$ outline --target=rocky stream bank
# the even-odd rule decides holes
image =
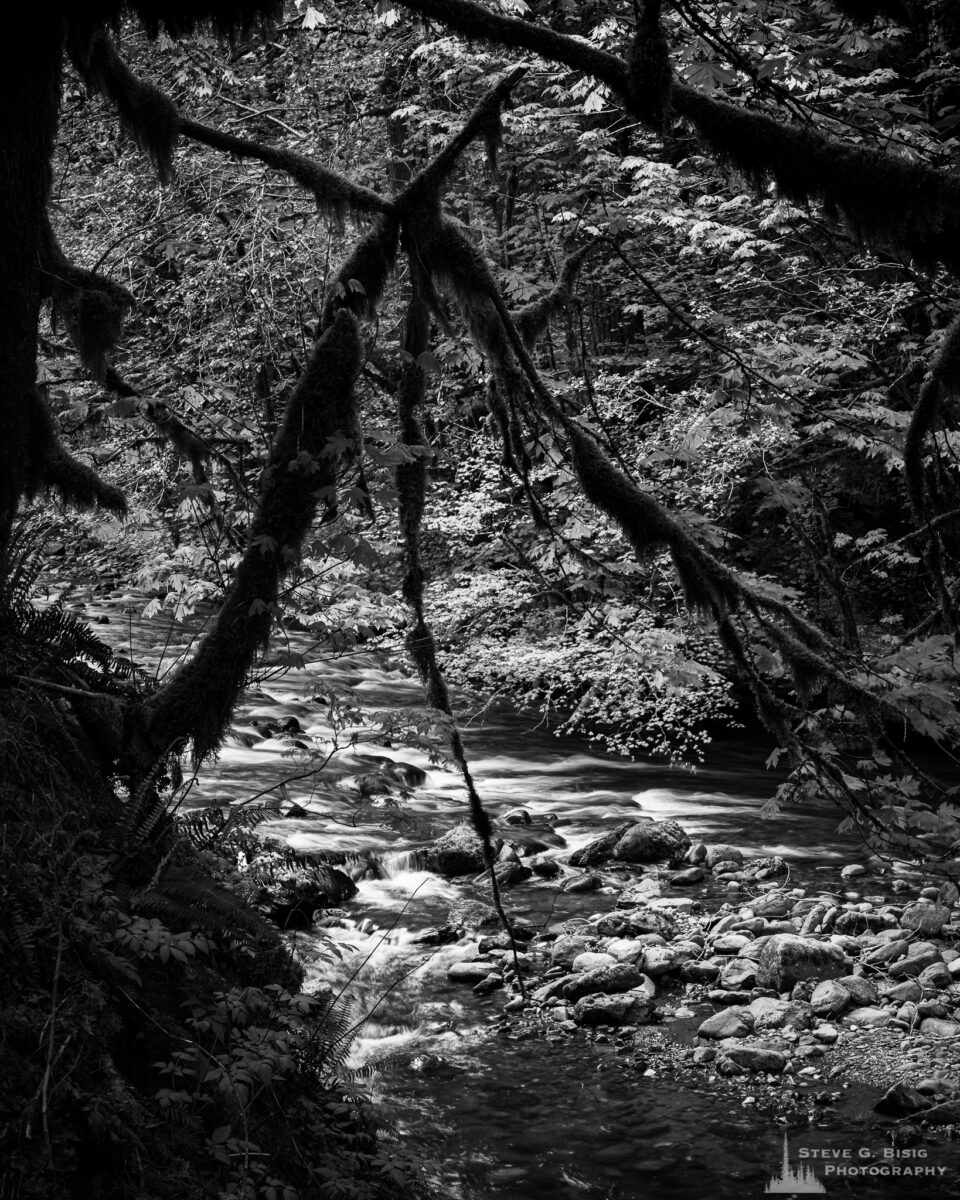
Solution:
[[[728,1094],[736,1103],[795,1127],[807,1120],[829,1121],[832,1109],[850,1088],[861,1089],[893,1146],[955,1137],[960,1129],[960,906],[955,886],[926,880],[917,872],[898,874],[876,857],[844,866],[825,887],[792,886],[787,864],[777,857],[750,858],[739,846],[692,843],[677,821],[625,823],[572,855],[569,865],[538,853],[539,843],[527,833],[522,812],[502,820],[497,875],[507,896],[531,879],[550,877],[558,889],[595,893],[597,911],[546,930],[514,922],[513,943],[484,905],[463,905],[449,924],[420,931],[418,943],[456,947],[457,959],[447,969],[448,984],[491,1000],[503,995],[502,1018],[514,1037],[585,1038],[614,1045],[645,1077],[664,1077]],[[468,826],[458,826],[418,853],[421,864],[450,878],[482,881],[480,845]]]

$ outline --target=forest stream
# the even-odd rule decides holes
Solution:
[[[470,988],[446,981],[449,963],[470,956],[464,942],[437,947],[414,941],[424,927],[444,925],[451,907],[466,898],[490,902],[482,884],[449,881],[418,868],[417,850],[466,816],[460,778],[418,750],[372,744],[340,753],[329,765],[330,776],[360,775],[377,754],[423,769],[426,780],[403,796],[401,807],[352,807],[310,779],[287,784],[283,798],[307,809],[308,817],[278,819],[264,828],[296,849],[340,850],[370,858],[381,878],[360,880],[343,918],[319,936],[298,933],[298,948],[309,964],[307,987],[339,976],[364,1021],[349,1064],[376,1068],[363,1084],[400,1136],[427,1156],[438,1193],[453,1200],[610,1200],[760,1196],[782,1163],[785,1132],[793,1165],[799,1152],[883,1161],[884,1135],[872,1110],[878,1092],[854,1083],[809,1126],[792,1129],[754,1111],[748,1085],[739,1108],[699,1074],[697,1086],[635,1061],[622,1038],[525,1029],[503,1014],[504,992],[475,996]],[[556,738],[532,716],[503,706],[492,708],[466,730],[467,751],[484,802],[494,819],[520,806],[530,813],[530,825],[498,827],[504,837],[539,838],[561,859],[613,825],[640,816],[677,819],[694,839],[735,844],[752,854],[780,854],[790,865],[790,882],[836,888],[840,866],[866,856],[852,835],[838,834],[836,809],[811,805],[789,809],[771,822],[758,815],[778,776],[764,769],[765,749],[748,735],[711,745],[705,766],[695,772],[605,756],[577,738]],[[349,690],[363,710],[383,712],[422,702],[418,684],[400,660],[372,651],[307,662],[306,668],[279,673],[249,693],[217,761],[200,772],[187,804],[242,802],[297,771],[289,736],[262,736],[263,727],[296,719],[299,739],[324,744],[331,736],[323,694],[331,687]],[[68,597],[113,645],[150,672],[175,660],[192,638],[191,627],[141,619],[144,599],[116,592],[105,598]],[[613,896],[559,892],[557,881],[534,878],[505,893],[510,911],[532,925],[554,932],[614,903]],[[876,1175],[827,1179],[826,1194],[864,1198],[906,1195],[904,1181]],[[668,1024],[669,1037],[691,1045],[700,1016]],[[913,1185],[929,1197],[958,1195],[954,1185],[932,1179]],[[932,1150],[930,1161],[956,1168],[955,1144]],[[306,651],[306,635],[297,634],[290,648]],[[727,899],[719,889],[704,906]]]

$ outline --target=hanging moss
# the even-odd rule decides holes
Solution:
[[[126,499],[119,489],[103,481],[93,469],[70,455],[57,438],[52,416],[44,400],[35,389],[28,397],[29,423],[28,447],[29,453],[24,495],[31,499],[41,492],[54,492],[64,501],[82,509],[90,509],[99,506],[123,516],[127,511]]]
[[[167,182],[173,176],[173,154],[179,132],[179,112],[173,101],[153,85],[140,79],[132,73],[117,53],[112,41],[101,31],[95,31],[87,37],[75,35],[67,42],[71,58],[90,91],[105,95],[116,107],[122,125],[139,147],[153,162],[161,181]]]
[[[685,85],[676,84],[672,92],[675,111],[689,120],[711,151],[759,188],[772,179],[787,198],[801,204],[815,199],[846,218],[855,232],[871,245],[906,254],[926,267],[940,263],[960,271],[960,175],[939,171],[898,154],[845,145],[807,126],[801,127],[706,96]]]
[[[399,224],[393,216],[381,216],[371,229],[357,244],[337,272],[326,294],[321,324],[326,328],[339,310],[345,309],[359,316],[373,319],[387,279],[395,264],[399,241]]]
[[[284,5],[278,0],[86,0],[79,11],[74,11],[78,6],[66,5],[72,23],[80,27],[117,26],[123,17],[133,14],[141,21],[151,37],[163,31],[174,37],[186,36],[200,29],[209,28],[220,34],[230,36],[247,32],[263,22],[282,19]]]
[[[562,264],[556,285],[540,299],[530,302],[518,311],[514,319],[517,327],[527,347],[531,349],[546,330],[550,319],[570,301],[575,283],[583,263],[597,243],[589,243],[568,256]]]
[[[315,347],[305,371],[293,391],[263,476],[261,496],[245,552],[213,627],[203,639],[194,658],[177,671],[149,702],[144,714],[144,729],[130,741],[135,753],[148,763],[157,754],[191,740],[197,761],[216,751],[257,654],[267,643],[274,618],[280,581],[293,563],[321,503],[329,501],[336,489],[337,461],[329,452],[329,442],[355,423],[354,383],[362,367],[362,346],[355,320],[349,312],[341,310]]]
[[[67,332],[83,364],[94,380],[103,383],[109,366],[108,357],[120,341],[124,316],[134,299],[126,289],[103,275],[74,266],[64,255],[48,221],[45,222],[40,264],[41,294],[52,301],[51,319],[55,326],[58,316],[62,318]]]

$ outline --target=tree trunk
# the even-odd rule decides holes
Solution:
[[[6,540],[19,500],[30,480],[30,460],[33,455],[30,393],[36,383],[37,332],[41,286],[38,268],[44,214],[50,188],[50,163],[58,120],[63,32],[61,23],[51,6],[27,6],[8,22],[0,42],[0,261],[3,265],[3,284],[0,288],[0,547]]]

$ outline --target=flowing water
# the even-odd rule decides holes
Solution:
[[[488,899],[480,885],[452,883],[421,869],[416,851],[466,815],[464,791],[456,775],[420,750],[361,741],[338,752],[319,776],[308,774],[304,748],[329,747],[336,723],[331,688],[365,711],[394,712],[420,702],[420,690],[399,661],[371,652],[325,661],[307,661],[304,669],[271,672],[248,697],[219,760],[199,775],[189,803],[241,802],[280,794],[309,815],[279,819],[264,828],[296,849],[340,850],[369,860],[379,877],[362,879],[342,918],[317,936],[297,935],[310,980],[338,978],[363,1017],[352,1062],[377,1066],[369,1087],[400,1134],[428,1156],[440,1194],[453,1200],[612,1200],[759,1196],[782,1165],[784,1128],[709,1090],[679,1083],[654,1067],[638,1069],[617,1037],[600,1040],[530,1032],[503,1019],[503,992],[481,997],[446,980],[449,963],[470,956],[470,945],[428,946],[416,940],[419,930],[446,923],[450,909],[465,898]],[[748,738],[712,747],[707,764],[695,773],[607,757],[576,738],[556,739],[531,716],[496,707],[466,729],[468,755],[484,802],[495,818],[518,806],[528,810],[531,824],[501,828],[509,836],[538,839],[545,853],[563,858],[614,824],[644,817],[679,819],[692,838],[733,843],[751,854],[781,854],[790,864],[792,881],[836,889],[838,866],[864,855],[852,836],[837,833],[838,814],[826,804],[789,808],[771,822],[758,813],[778,779],[762,767],[767,749]],[[816,1122],[788,1133],[792,1162],[813,1151],[853,1165],[882,1161],[884,1142],[870,1111],[875,1095],[854,1086]],[[189,628],[139,620],[142,599],[117,594],[82,609],[92,619],[108,617],[112,642],[152,669],[174,660],[194,636]],[[613,905],[612,896],[569,894],[537,878],[507,892],[509,908],[522,919],[549,930]],[[826,1194],[861,1198],[960,1195],[955,1182],[832,1174],[826,1180]],[[396,809],[371,796],[361,803],[355,780],[383,765],[385,759],[419,768],[425,776]],[[926,1163],[956,1169],[956,1147],[931,1147]],[[689,1042],[700,1018],[670,1024],[671,1035]],[[348,712],[341,739],[372,734]],[[285,737],[275,729],[292,718],[299,728]],[[810,1190],[795,1179],[781,1194]]]

